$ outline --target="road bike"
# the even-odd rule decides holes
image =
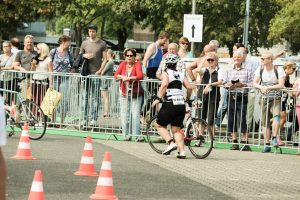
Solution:
[[[35,103],[31,100],[25,100],[21,94],[21,90],[22,84],[27,84],[24,82],[29,81],[25,78],[15,78],[16,82],[17,82],[16,91],[8,90],[0,88],[0,91],[4,94],[9,94],[15,96],[16,104],[15,108],[17,113],[18,112],[17,116],[13,116],[9,111],[6,111],[6,127],[9,127],[9,136],[13,135],[17,132],[22,132],[25,122],[29,123],[28,124],[28,130],[29,138],[33,140],[39,140],[45,135],[47,126],[47,117],[44,113],[40,106]]]
[[[206,121],[198,117],[197,112],[201,111],[202,107],[202,102],[198,100],[194,100],[191,109],[187,111],[186,117],[185,124],[181,130],[181,134],[183,134],[184,138],[184,143],[188,148],[191,153],[195,158],[199,159],[203,159],[207,157],[211,153],[213,146],[213,133],[211,129],[208,125]],[[167,144],[164,140],[159,134],[157,130],[156,125],[157,115],[154,115],[147,123],[147,128],[146,132],[147,136],[147,140],[151,148],[156,152],[160,154],[167,148]],[[168,129],[173,139],[173,135],[169,127]]]

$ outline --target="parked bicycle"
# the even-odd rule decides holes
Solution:
[[[186,122],[182,130],[182,134],[184,134],[184,143],[188,148],[193,156],[199,159],[203,159],[207,157],[211,153],[213,146],[213,134],[211,129],[208,125],[206,121],[198,117],[197,112],[201,111],[202,105],[202,101],[194,100],[192,104],[193,106],[188,111],[186,117]],[[160,154],[167,148],[167,144],[164,140],[159,134],[156,128],[156,123],[157,115],[154,115],[147,123],[147,139],[151,148],[155,151]],[[172,138],[173,136],[171,131],[169,127],[169,133],[170,131]]]
[[[43,112],[39,105],[38,105],[31,100],[26,100],[22,97],[21,92],[21,84],[26,84],[24,78],[16,78],[17,86],[16,91],[13,91],[0,88],[0,91],[6,94],[12,94],[15,96],[16,106],[16,111],[18,114],[13,116],[11,112],[6,110],[6,115],[7,121],[6,125],[10,128],[9,135],[10,136],[14,135],[16,131],[17,132],[22,132],[22,128],[25,122],[29,123],[28,124],[28,130],[29,138],[34,140],[38,140],[42,138],[46,132],[47,124],[47,116]],[[7,105],[10,106],[12,105]]]

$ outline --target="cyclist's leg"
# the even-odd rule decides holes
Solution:
[[[172,126],[171,129],[174,136],[175,141],[179,149],[179,152],[184,152],[184,139],[181,133],[180,132],[180,127],[174,126]]]

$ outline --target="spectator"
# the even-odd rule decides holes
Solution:
[[[109,99],[108,92],[109,84],[111,80],[102,78],[101,83],[101,87],[100,87],[102,99],[103,99],[103,116],[104,118],[109,117]],[[113,76],[114,60],[114,53],[110,48],[107,52],[107,59],[108,61],[105,66],[101,73],[102,76]]]
[[[254,125],[253,127],[254,120],[253,122],[254,116],[255,104],[255,100],[258,94],[256,89],[254,88],[251,88],[249,91],[248,96],[247,115],[247,123],[248,131],[254,131]],[[248,50],[244,47],[240,47],[239,46],[238,51],[241,51],[243,54],[243,65],[250,71],[251,77],[251,84],[252,82],[253,84],[254,74],[256,69],[259,68],[260,64],[259,62],[248,57]],[[252,83],[251,85],[251,87],[252,87]]]
[[[179,147],[179,151],[175,157],[182,159],[186,158],[184,147],[184,142],[183,137],[180,131],[185,115],[185,105],[182,87],[182,84],[187,90],[187,99],[189,99],[191,95],[192,89],[189,83],[185,78],[183,73],[176,70],[176,65],[179,57],[173,54],[169,54],[166,58],[166,69],[162,75],[162,83],[159,89],[158,95],[158,99],[153,102],[152,106],[154,106],[161,101],[163,101],[163,105],[158,114],[157,121],[157,129],[159,133],[169,145],[163,152],[164,155],[168,155]],[[170,135],[166,127],[170,124],[174,139]]]
[[[198,112],[199,118],[206,120],[207,118],[208,124],[213,131],[214,134],[214,126],[213,128],[215,117],[215,113],[218,109],[220,98],[220,88],[218,87],[217,86],[222,84],[223,80],[219,73],[218,62],[218,58],[217,54],[213,52],[208,52],[210,53],[207,53],[202,62],[207,62],[208,67],[203,67],[202,68],[203,64],[198,65],[201,66],[195,70],[196,72],[201,74],[202,77],[201,84],[198,88],[197,93],[197,99],[201,100],[202,102],[202,107],[201,111]]]
[[[31,35],[26,35],[24,39],[24,49],[20,51],[16,54],[15,59],[13,65],[14,69],[17,70],[24,72],[32,70],[31,69],[32,63],[31,63],[33,58],[36,57],[37,53],[38,52],[34,51],[33,40],[33,36]],[[30,84],[29,76],[27,74],[27,79],[22,82],[22,87],[21,89],[23,98],[26,99],[32,99]]]
[[[189,41],[188,38],[183,36],[183,38],[182,36],[179,40],[179,45],[180,47],[178,51],[178,54],[180,58],[193,58],[193,56],[192,52],[189,52],[188,49],[189,45]]]
[[[2,152],[2,148],[6,143],[6,139],[5,126],[6,128],[5,121],[5,116],[4,105],[4,101],[1,95],[0,96],[0,198],[1,200],[5,200],[6,198],[6,181],[7,177],[6,170],[6,166],[4,158]]]
[[[163,54],[161,49],[168,40],[169,37],[167,33],[165,32],[161,32],[158,37],[158,39],[156,42],[149,45],[144,56],[143,62],[143,66],[145,66],[147,70],[146,75],[147,73],[147,77],[152,79],[156,79],[156,72],[162,59]]]
[[[165,58],[163,58],[156,73],[156,75],[157,79],[161,80],[161,75],[166,68]],[[178,45],[175,43],[170,43],[168,46],[168,50],[167,55],[170,54],[178,55]],[[185,74],[185,62],[179,58],[177,63],[176,66],[176,70],[181,72]]]
[[[33,36],[31,35],[26,35],[24,39],[24,50],[19,51],[16,55],[13,65],[15,70],[24,71],[30,71],[31,69],[31,62],[34,57],[36,57],[37,53],[38,52],[34,51],[33,40]]]
[[[20,43],[19,39],[17,37],[13,37],[10,41],[11,43],[12,49],[11,47],[11,51],[15,56],[20,50],[19,49]]]
[[[2,43],[3,52],[4,53],[0,55],[0,88],[2,88],[8,90],[15,90],[15,88],[13,80],[13,75],[11,72],[7,73],[6,73],[2,71],[14,69],[13,68],[13,63],[15,55],[11,52],[11,43],[7,41],[6,41]],[[9,104],[13,103],[13,95],[11,94],[7,94],[6,100]],[[3,95],[3,92],[0,92],[1,95]]]
[[[295,81],[293,85],[293,90],[295,91],[291,94],[296,98],[296,105],[295,109],[296,113],[296,116],[298,120],[298,128],[300,125],[300,77],[298,77]],[[288,140],[290,139],[292,138],[288,138]]]
[[[228,92],[227,88],[223,88],[222,103],[221,107],[218,111],[215,120],[215,126],[216,128],[220,128],[223,120],[227,112],[228,108]],[[241,43],[236,43],[233,47],[233,52],[234,52],[239,48],[245,46]],[[221,74],[219,75],[225,76],[226,72],[227,71],[223,70],[223,75]],[[225,79],[223,76],[223,80]]]
[[[268,52],[261,55],[261,67],[256,70],[254,78],[253,85],[255,88],[259,89],[262,94],[262,98],[260,102],[262,115],[261,116],[261,123],[263,127],[266,127],[266,140],[265,146],[263,150],[263,153],[271,152],[270,141],[270,127],[271,111],[273,116],[272,139],[272,145],[276,147],[278,146],[277,138],[277,134],[279,130],[280,124],[280,117],[281,97],[281,93],[280,89],[284,87],[285,76],[286,76],[284,71],[281,67],[273,66],[273,54]]]
[[[286,89],[290,89],[293,87],[291,83],[290,82],[290,76],[295,73],[296,67],[296,63],[291,61],[289,61],[285,63],[283,67],[284,70],[286,75],[285,79],[284,86]],[[287,111],[286,109],[288,105],[287,103],[288,99],[288,93],[284,92],[282,92],[281,110],[280,115],[280,128],[284,127],[285,124],[287,119],[290,116],[287,116]],[[279,134],[277,139],[278,141],[278,145],[281,146],[285,144],[281,141],[281,140],[280,136]],[[294,119],[288,119],[290,121]]]
[[[127,48],[124,52],[125,61],[121,62],[117,70],[114,75],[115,79],[120,80],[120,106],[122,129],[122,133],[124,136],[124,140],[128,141],[131,140],[131,135],[135,135],[140,136],[140,113],[143,90],[140,84],[139,80],[143,79],[142,67],[140,63],[135,61],[136,51],[133,49]],[[139,141],[144,138],[138,137],[137,140]]]
[[[32,94],[34,102],[38,105],[41,105],[41,103],[46,92],[49,87],[49,83],[51,88],[53,88],[53,84],[52,75],[48,74],[53,71],[52,60],[49,53],[49,47],[44,43],[39,43],[37,46],[37,54],[36,58],[33,59],[33,63],[31,71],[33,71],[38,72],[33,74],[33,78],[31,82]]]
[[[225,85],[229,90],[229,97],[228,104],[229,102],[228,113],[228,132],[232,134],[232,139],[234,144],[232,145],[231,150],[240,150],[238,143],[237,136],[237,132],[243,133],[244,137],[239,143],[248,144],[248,138],[246,118],[247,111],[248,95],[248,89],[242,87],[248,87],[251,83],[251,74],[248,69],[247,70],[243,64],[243,52],[237,50],[233,55],[233,64],[231,68],[227,71],[227,75],[225,81]],[[247,151],[251,151],[250,146],[246,145],[241,150]]]
[[[209,43],[209,44],[213,49],[213,51],[217,53],[219,46],[219,42],[216,40],[211,40]]]
[[[71,39],[69,36],[63,35],[59,37],[58,41],[59,47],[55,48],[50,51],[50,55],[52,59],[53,68],[53,72],[57,73],[54,77],[54,83],[53,85],[54,89],[62,93],[62,97],[61,101],[57,110],[60,114],[61,124],[65,123],[64,122],[64,119],[69,109],[69,99],[70,95],[69,86],[69,80],[68,76],[64,76],[64,74],[74,72],[73,66],[74,60],[74,58],[72,54],[69,50],[69,48],[71,44]],[[53,115],[53,122],[55,121],[55,117]]]
[[[80,53],[83,53],[84,58],[88,59],[88,67],[89,75],[100,75],[105,66],[107,61],[106,54],[107,46],[105,42],[97,37],[97,32],[98,28],[94,25],[88,25],[88,30],[89,38],[83,42],[80,49]],[[86,78],[84,94],[83,93],[84,99],[84,125],[89,125],[93,126],[97,123],[98,111],[100,99],[99,90],[100,92],[100,80],[97,76],[97,78]],[[92,99],[91,103],[92,108],[91,113],[92,116],[89,116],[89,108],[90,96]],[[91,117],[91,121],[88,123],[89,117]]]

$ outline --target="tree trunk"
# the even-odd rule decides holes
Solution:
[[[103,17],[102,24],[101,22],[101,27],[100,32],[101,30],[100,34],[100,38],[103,39],[104,32],[105,28],[106,21],[106,17]]]
[[[82,41],[82,33],[81,35],[82,31],[82,27],[80,23],[77,23],[75,29],[75,36],[76,48],[77,46],[75,53],[76,58],[79,53]]]
[[[118,43],[118,47],[120,51],[123,51],[126,41],[128,37],[127,31],[126,28],[121,28],[117,30]]]

